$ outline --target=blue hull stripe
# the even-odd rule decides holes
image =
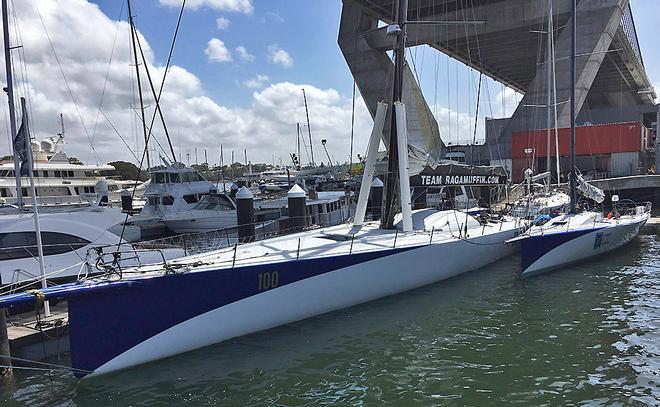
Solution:
[[[552,250],[574,239],[603,228],[593,228],[595,229],[578,230],[574,231],[532,236],[526,239],[521,239],[522,267],[522,272],[524,272],[534,263]]]
[[[70,344],[73,368],[92,371],[124,352],[153,336],[185,321],[212,310],[260,293],[259,286],[259,274],[277,272],[279,287],[346,267],[410,250],[416,247],[398,249],[274,263],[164,276],[142,280],[126,289],[116,290],[106,289],[91,295],[77,296],[69,299]]]

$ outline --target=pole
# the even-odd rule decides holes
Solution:
[[[244,157],[246,167],[248,164],[247,151],[248,150],[244,149]]]
[[[220,158],[221,173],[223,186],[223,192],[226,193],[225,174],[224,162],[223,151],[223,145],[221,145]]]
[[[313,146],[312,139],[310,123],[308,107],[306,97],[305,89],[303,87],[302,91],[303,95],[306,114],[309,141],[310,145],[311,161],[312,167],[316,166],[314,158],[313,150]]]
[[[388,147],[388,170],[386,176],[386,183],[384,212],[381,222],[381,228],[392,229],[395,212],[394,206],[396,182],[398,174],[398,155],[397,126],[396,115],[394,111],[394,102],[401,102],[402,97],[403,77],[403,73],[405,57],[405,27],[407,16],[408,0],[398,0],[398,24],[401,30],[396,39],[394,80],[390,116],[391,121]]]
[[[375,168],[376,157],[384,127],[387,113],[387,105],[379,101],[374,119],[374,123],[368,146],[362,179],[353,224],[358,227],[364,223],[370,189]],[[380,195],[381,201],[377,206],[382,207],[382,194]],[[372,202],[372,206],[377,205]]]
[[[8,9],[7,0],[2,0],[2,11],[3,27],[4,45],[5,63],[7,82],[7,90],[9,109],[10,128],[13,148],[13,143],[16,137],[16,124],[13,87],[13,74],[11,64],[11,50],[9,36]],[[19,208],[23,208],[23,202],[21,182],[19,157],[15,150],[13,152],[14,170],[16,189],[16,202]]]
[[[299,169],[301,168],[300,141],[300,124],[298,121],[297,126],[297,151],[298,165]]]
[[[355,112],[356,83],[355,78],[353,84],[352,98],[352,102],[351,125],[350,143],[349,162],[349,175],[352,171],[353,165],[353,156],[354,134]]]
[[[557,185],[561,185],[561,173],[559,149],[558,124],[557,97],[556,74],[555,54],[554,35],[554,27],[552,7],[552,0],[550,0],[551,13],[550,14],[550,21],[553,34],[550,38],[551,42],[552,69],[553,93],[553,102],[554,122],[555,144],[555,155],[557,178]]]
[[[547,54],[546,58],[547,62],[546,68],[547,78],[547,106],[546,110],[547,116],[547,151],[546,172],[551,173],[551,101],[552,103],[551,95],[552,79],[551,74],[552,52],[552,48],[551,39],[553,34],[552,31],[551,15],[552,11],[551,0],[547,0],[549,4],[548,13],[547,42]],[[551,178],[549,184],[551,182]]]
[[[574,214],[576,211],[576,196],[575,151],[575,135],[576,97],[575,93],[576,63],[576,34],[577,28],[576,19],[577,15],[576,6],[576,0],[571,0],[571,60],[570,68],[571,72],[571,84],[570,115],[571,119],[570,148],[570,201],[570,212]]]
[[[204,153],[205,161],[205,165],[206,163],[208,167],[208,163],[207,150],[208,149],[204,148]]]
[[[34,181],[33,164],[33,159],[31,145],[31,139],[29,136],[29,131],[27,131],[27,135],[25,141],[28,152],[28,168],[33,209],[33,216],[34,220],[38,254],[42,288],[47,288],[47,283],[45,273],[43,249],[43,245],[40,226],[36,190]],[[21,105],[23,121],[22,125],[28,130],[29,128],[28,118],[25,106],[25,99],[21,97]],[[44,313],[46,317],[50,316],[50,309],[48,301],[44,301]]]
[[[0,378],[13,378],[13,372],[11,366],[12,364],[10,359],[11,355],[8,336],[6,320],[5,309],[0,309],[0,355],[7,357],[2,359],[0,363],[8,367],[0,369]],[[0,287],[2,284],[2,280],[0,275]],[[3,4],[4,2],[7,0],[3,0]]]
[[[195,165],[198,165],[198,153],[197,148],[196,146],[194,151],[195,153]]]
[[[131,4],[130,0],[127,0],[128,12],[129,21],[131,30],[131,38],[134,60],[138,90],[139,97],[140,101],[141,117],[145,143],[145,148],[147,164],[147,168],[151,168],[150,161],[150,156],[148,146],[148,141],[147,128],[145,114],[145,110],[142,92],[141,80],[140,79],[139,64],[137,54],[136,43],[135,39],[137,34],[135,29],[134,22],[131,10]]]

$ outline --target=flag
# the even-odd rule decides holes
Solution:
[[[20,176],[29,176],[29,170],[31,147],[28,126],[28,119],[26,111],[24,107],[24,98],[21,98],[23,115],[22,122],[20,127],[13,142],[14,153],[19,157],[20,164]]]

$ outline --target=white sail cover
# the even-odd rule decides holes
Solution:
[[[406,108],[406,120],[408,144],[409,170],[410,176],[418,175],[426,166],[434,168],[439,164],[444,157],[446,147],[440,137],[438,126],[437,122],[427,104],[409,66],[406,65],[404,71],[404,82],[402,98]],[[387,129],[383,134],[383,142],[386,147],[389,145],[388,140],[389,133]]]
[[[590,184],[583,178],[581,174],[578,173],[576,178],[577,180],[577,187],[583,194],[585,197],[589,198],[598,203],[604,202],[605,196],[604,191]]]

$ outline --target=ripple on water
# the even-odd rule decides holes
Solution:
[[[660,400],[660,264],[660,242],[645,235],[626,248],[600,259],[527,280],[518,279],[519,262],[513,257],[479,271],[418,290],[231,341],[110,376],[79,382],[67,375],[18,374],[15,387],[0,394],[2,405],[219,405],[283,405],[292,406],[410,404],[433,405],[482,405],[486,404],[565,405],[659,404]]]

